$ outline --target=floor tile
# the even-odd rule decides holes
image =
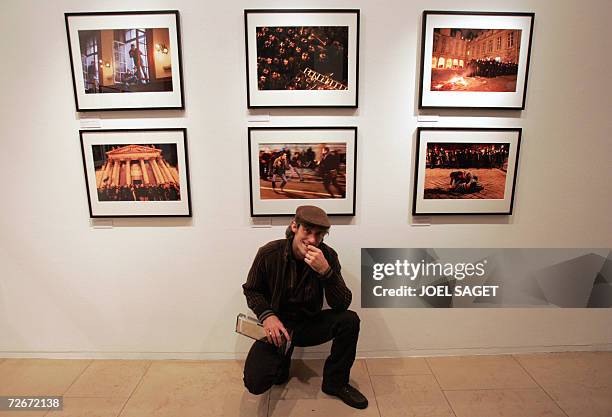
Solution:
[[[244,387],[241,373],[237,374],[236,370],[241,368],[236,361],[231,361],[215,363],[199,361],[155,361],[151,365],[141,382],[132,395],[121,414],[121,417],[179,417],[266,416],[269,394],[254,396],[248,393]]]
[[[0,417],[44,417],[47,415],[48,411],[0,411]]]
[[[382,417],[454,417],[453,413],[435,379],[432,375],[410,375],[402,376],[392,375],[384,376],[374,375],[371,376],[377,404]]]
[[[126,400],[125,398],[64,398],[63,409],[62,411],[51,411],[44,417],[117,417],[123,406]]]
[[[562,352],[560,353],[532,354],[515,355],[516,359],[541,386],[546,389],[556,386],[577,385],[585,387],[612,387],[612,352]]]
[[[272,399],[299,399],[334,398],[321,391],[323,377],[312,377],[305,379],[304,378],[292,377],[286,384],[273,386],[270,393]],[[355,378],[351,377],[349,383],[356,388],[369,399],[374,396],[373,390],[369,378]]]
[[[453,357],[440,357],[426,358],[443,391],[444,390],[510,389],[527,388],[537,388],[538,386],[513,357],[505,355],[499,356],[475,356]]]
[[[35,396],[44,395],[63,395],[70,386],[90,363],[90,360],[60,360],[38,359],[7,359],[0,364],[0,395],[31,395]]]
[[[292,360],[290,371],[291,375],[302,377],[312,377],[317,376],[322,377],[325,359],[298,359],[296,360]],[[356,378],[369,376],[368,375],[365,359],[356,359],[351,369],[351,377],[356,377]]]
[[[431,374],[431,372],[425,358],[366,358],[367,368],[370,375],[414,375]]]
[[[373,375],[371,377],[375,392],[377,396],[384,394],[390,394],[399,391],[405,392],[410,391],[441,391],[441,390],[434,376],[430,375],[384,376]]]
[[[313,360],[299,360],[292,364],[289,381],[286,384],[273,386],[270,394],[272,399],[298,399],[333,398],[321,391],[323,361]],[[369,377],[364,360],[356,360],[352,368],[349,382],[363,393],[368,398],[373,397],[373,392]]]
[[[446,391],[445,394],[457,417],[566,417],[564,413],[548,395],[540,389],[506,389],[502,390],[478,390],[456,391]]]
[[[565,412],[569,417],[608,417],[612,416],[612,387],[587,387],[568,384],[565,386],[556,386],[552,388],[547,388],[546,391],[557,403]]]
[[[317,376],[322,377],[323,375],[324,359],[293,359],[291,362],[290,372],[292,376],[293,375],[303,377],[313,377]]]
[[[323,417],[380,417],[377,407],[371,402],[369,406],[363,410],[359,410],[348,406],[338,399],[328,399],[304,399],[282,400],[271,400],[269,417],[314,417],[318,416]]]
[[[243,378],[244,364],[244,360],[209,360],[205,361],[201,361],[204,365],[207,373],[217,373],[223,376],[242,379]]]
[[[65,397],[118,397],[127,399],[139,382],[151,361],[137,360],[94,360],[79,377],[65,394]]]
[[[320,392],[324,360],[293,360],[290,381],[260,396],[251,395],[245,389],[242,380],[244,361],[161,361],[0,359],[0,395],[64,395],[65,407],[63,412],[34,411],[0,412],[0,417],[115,417],[119,412],[121,417],[237,417],[270,416],[376,416],[391,417],[612,417],[612,352],[568,352],[564,353],[456,357],[372,359],[355,361],[351,374],[351,383],[363,392],[371,403],[367,410],[355,410],[337,398]]]

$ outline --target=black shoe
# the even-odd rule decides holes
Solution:
[[[355,388],[349,384],[347,384],[338,390],[329,390],[322,386],[322,391],[326,394],[339,397],[343,402],[352,407],[359,409],[365,409],[368,405],[368,401],[366,397],[362,394]]]

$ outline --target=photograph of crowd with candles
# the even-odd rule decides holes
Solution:
[[[510,143],[437,143],[429,142],[427,146],[425,172],[424,199],[466,199],[470,198],[487,199],[504,199]]]
[[[327,26],[305,27],[291,26],[271,27],[265,26],[256,28],[258,90],[346,90],[348,85],[348,42],[349,30],[348,26]]]

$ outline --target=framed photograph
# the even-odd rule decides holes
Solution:
[[[419,108],[476,108],[499,109],[524,109],[534,20],[535,13],[461,12],[439,11],[424,11],[422,23],[422,39]]]
[[[512,214],[514,194],[522,129],[518,128],[432,128],[420,127],[417,131],[416,157],[413,200],[413,215],[484,214]]]
[[[168,11],[65,13],[65,18],[76,107],[77,111],[130,110],[151,109],[184,109],[182,80],[179,12],[174,10]]]
[[[298,206],[306,204],[317,205],[326,211],[328,215],[346,215],[353,216],[355,212],[357,127],[250,127],[248,131],[251,216],[284,216],[293,215]]]
[[[358,107],[358,97],[359,19],[361,11],[345,9],[335,10],[331,9],[317,10],[244,10],[245,26],[247,89],[247,104],[249,108],[278,107]]]
[[[90,215],[92,217],[158,217],[167,216],[190,217],[191,213],[186,129],[168,128],[166,129],[154,129],[80,130],[80,137]]]

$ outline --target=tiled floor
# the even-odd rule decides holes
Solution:
[[[371,401],[367,410],[356,410],[321,392],[323,360],[294,360],[291,369],[292,378],[284,386],[276,386],[262,396],[252,396],[242,386],[242,361],[169,361],[0,359],[0,396],[15,395],[64,395],[64,408],[62,412],[0,412],[0,417],[202,417],[265,416],[284,417],[317,416],[336,417],[353,416],[406,417],[612,417],[612,352],[572,352],[566,353],[358,360],[352,369],[351,380]]]

